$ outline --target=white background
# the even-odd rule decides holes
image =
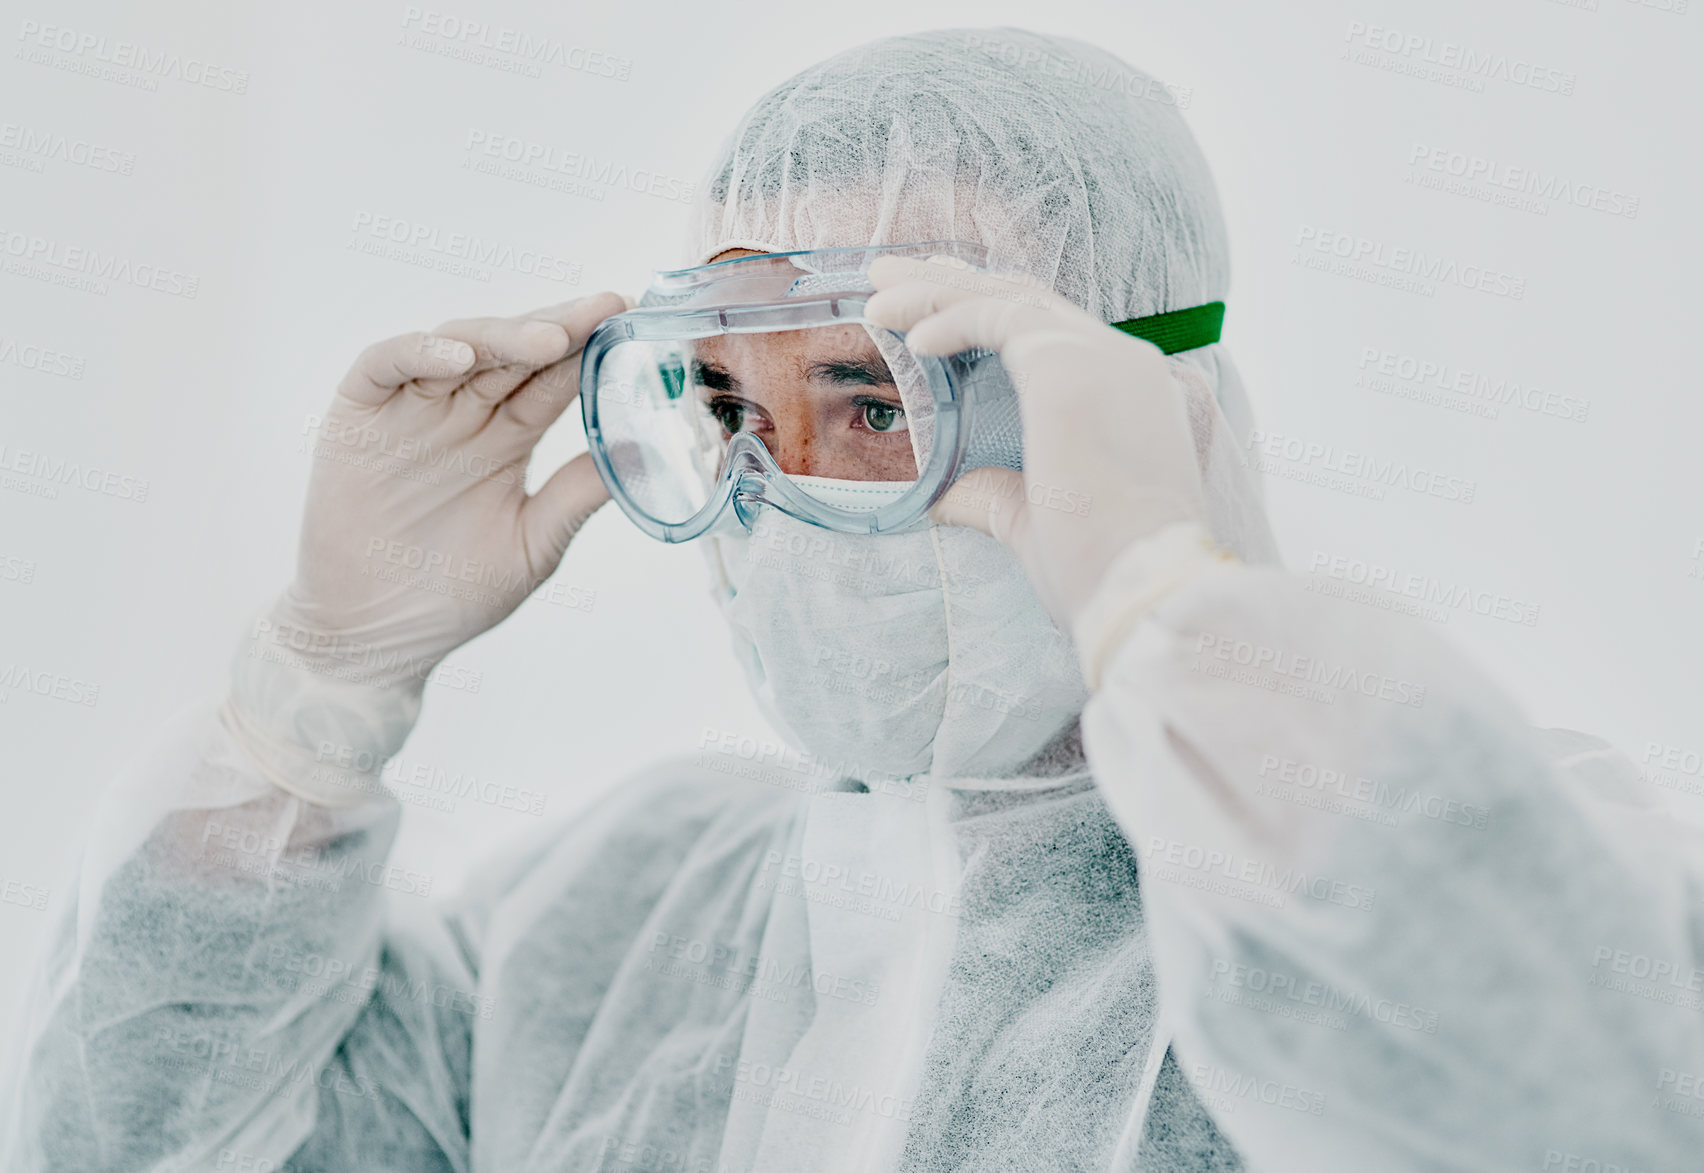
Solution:
[[[650,268],[679,263],[686,205],[603,182],[566,194],[464,169],[471,134],[508,135],[691,185],[742,111],[765,89],[820,57],[874,36],[932,27],[1022,25],[1093,41],[1171,84],[1217,173],[1237,264],[1227,329],[1265,431],[1474,481],[1471,505],[1392,488],[1382,501],[1282,478],[1268,481],[1274,522],[1292,567],[1337,554],[1540,608],[1531,627],[1448,607],[1433,629],[1464,646],[1543,723],[1604,734],[1637,759],[1704,749],[1704,415],[1694,361],[1700,318],[1699,61],[1704,13],[1630,0],[1391,3],[965,3],[461,4],[435,10],[611,56],[627,80],[549,65],[533,78],[419,48],[424,21],[403,4],[150,4],[7,4],[0,126],[96,144],[135,159],[128,176],[49,158],[37,172],[11,148],[0,171],[0,242],[48,239],[198,276],[193,300],[111,281],[104,296],[0,272],[0,465],[26,449],[148,482],[145,502],[61,485],[56,499],[0,488],[0,670],[56,673],[100,686],[93,707],[11,689],[0,704],[6,804],[0,807],[0,882],[49,889],[49,912],[66,902],[76,854],[103,787],[175,709],[217,693],[246,622],[287,582],[308,463],[303,428],[363,344],[453,317],[512,313],[605,287],[638,293]],[[594,598],[589,612],[537,602],[451,659],[480,677],[478,693],[432,690],[407,760],[548,793],[546,815],[569,813],[654,756],[698,750],[706,730],[766,734],[730,657],[698,551],[653,544],[607,510],[577,540],[556,580]],[[484,281],[351,250],[362,213],[515,243],[575,262],[578,286],[497,269]],[[1525,282],[1519,300],[1442,283],[1428,296],[1301,266],[1298,239],[1331,231],[1501,272]],[[1508,404],[1490,419],[1358,385],[1369,348],[1590,402],[1583,423]],[[244,95],[162,77],[153,92],[69,70],[92,53],[17,58],[27,21],[173,52],[247,74]],[[1632,218],[1551,200],[1543,214],[1410,183],[1418,147],[1457,151],[1639,202]],[[452,889],[471,861],[538,820],[465,799],[450,813],[410,808],[394,860]],[[1571,96],[1489,78],[1478,93],[1376,65],[1422,65],[1426,49],[1382,55],[1349,35],[1372,26],[1473,50],[1573,79]],[[0,901],[0,1008],[15,1005],[49,916]],[[18,357],[30,345],[81,358],[81,379],[32,370]],[[1651,770],[1689,816],[1702,808],[1696,772]],[[545,442],[544,472],[584,443],[573,413]]]

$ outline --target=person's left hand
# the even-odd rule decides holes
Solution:
[[[957,261],[884,258],[871,265],[869,276],[876,289],[864,314],[875,325],[907,333],[907,345],[920,354],[946,355],[977,347],[997,351],[1018,395],[1024,438],[1024,469],[982,468],[965,474],[930,512],[935,521],[980,529],[1017,553],[1042,600],[1067,629],[1093,595],[1111,562],[1131,544],[1176,521],[1204,522],[1206,509],[1184,395],[1158,347],[1113,329],[1052,292],[1018,279],[999,278],[961,267]],[[1049,502],[1086,501],[1088,507],[1050,508]]]

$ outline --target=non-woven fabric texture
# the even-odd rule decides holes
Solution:
[[[1697,1010],[1618,987],[1593,956],[1656,956],[1680,974],[1704,970],[1696,846],[1654,802],[1630,802],[1638,771],[1599,742],[1532,731],[1508,699],[1441,639],[1365,607],[1351,619],[1278,569],[1232,566],[1176,592],[1115,653],[1084,717],[1081,673],[1008,554],[970,530],[853,543],[767,517],[749,537],[711,542],[728,615],[761,695],[798,744],[759,761],[711,745],[695,760],[640,769],[594,808],[508,849],[451,902],[387,859],[402,807],[383,795],[331,809],[273,786],[206,706],[190,712],[118,778],[94,819],[77,884],[40,963],[0,1101],[0,1167],[17,1173],[224,1170],[407,1173],[957,1173],[1540,1169],[1556,1158],[1642,1169],[1692,1168],[1704,1143],[1679,1089],[1704,1052]],[[1002,28],[897,37],[836,55],[760,100],[713,167],[688,251],[694,264],[732,246],[777,249],[953,238],[982,243],[1108,322],[1220,299],[1227,292],[1224,236],[1206,167],[1162,87],[1093,47]],[[1224,347],[1178,360],[1218,542],[1252,564],[1272,560],[1257,490],[1234,458],[1252,422]],[[1243,646],[1317,650],[1341,687],[1329,702],[1253,685],[1211,653]],[[1377,780],[1418,802],[1317,804],[1260,776],[1266,757]],[[1331,1016],[1275,998],[1254,974],[1344,996]],[[1395,704],[1382,681],[1425,686]]]

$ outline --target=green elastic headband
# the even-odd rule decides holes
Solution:
[[[1113,327],[1131,335],[1147,340],[1169,355],[1210,345],[1219,342],[1226,304],[1218,301],[1184,309],[1113,323]]]

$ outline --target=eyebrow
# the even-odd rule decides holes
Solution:
[[[718,365],[694,359],[692,367],[693,382],[713,391],[733,391],[740,388],[740,381],[724,368]]]
[[[894,386],[894,380],[886,364],[879,359],[848,358],[814,363],[807,369],[807,376],[813,380],[825,380],[834,382],[873,385]]]

